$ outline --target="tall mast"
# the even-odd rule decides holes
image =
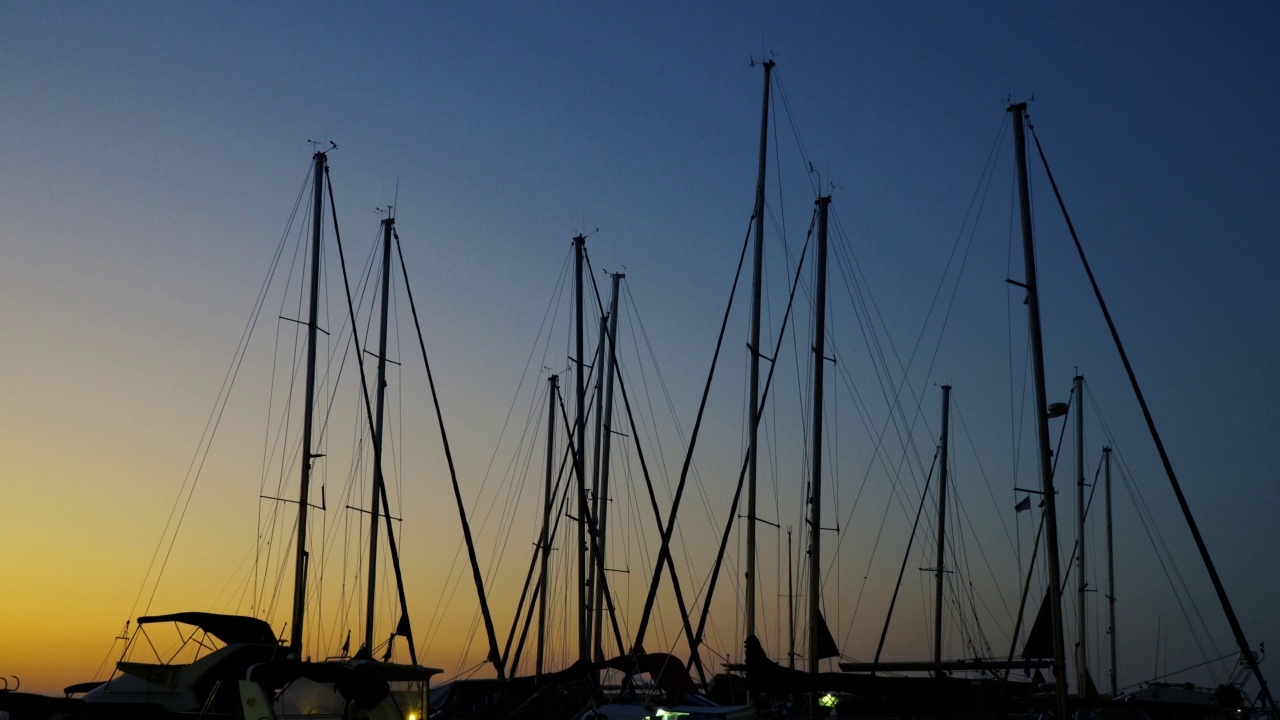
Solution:
[[[600,484],[602,435],[604,431],[604,379],[602,371],[594,373],[595,383],[595,419],[593,423],[595,434],[595,442],[593,447],[591,495],[589,499],[591,506],[591,516],[596,525],[597,535],[600,531],[599,526],[601,495]],[[588,555],[588,580],[586,586],[587,595],[591,602],[588,628],[591,634],[594,659],[598,662],[604,660],[599,643],[600,633],[597,631],[603,620],[604,609],[600,603],[604,583],[604,577],[597,577],[597,566]],[[600,317],[599,339],[592,368],[604,369],[604,354],[608,333],[609,315],[605,314]],[[593,548],[602,540],[594,534],[588,541]]]
[[[767,142],[771,73],[775,63],[769,60],[764,62],[764,84],[758,168],[754,213],[755,232],[753,251],[754,264],[750,348],[748,478],[746,533],[746,587],[745,610],[746,636],[755,636],[756,595],[756,532],[758,445],[760,334],[764,209],[766,174]]]
[[[367,601],[364,652],[372,656],[374,637],[374,622],[376,591],[378,537],[380,512],[378,504],[384,481],[381,462],[382,456],[386,378],[386,354],[390,277],[391,241],[394,220],[390,216],[383,220],[383,250],[380,329],[376,394],[376,407],[374,437],[374,476],[372,501],[370,508],[370,528]]]
[[[598,551],[601,559],[601,573],[605,568],[606,531],[609,476],[610,452],[612,432],[613,387],[616,370],[616,357],[617,312],[620,281],[626,276],[622,273],[612,273],[612,295],[608,319],[609,323],[607,343],[609,349],[606,361],[606,370],[604,406],[600,419],[603,431],[600,468],[600,479],[596,501],[596,526]],[[604,597],[605,579],[601,575],[594,589],[595,595],[594,607],[596,608],[593,641],[598,661],[604,661],[601,639],[604,622]],[[602,343],[601,355],[605,356]]]
[[[603,412],[604,400],[603,396],[604,380],[603,374],[596,372],[595,377],[595,405],[596,419],[594,423],[594,428],[596,435],[593,451],[592,470],[592,493],[597,503],[599,493],[602,431],[604,431]],[[599,341],[592,368],[604,368],[604,354],[609,325],[609,315],[605,314],[600,318]]]
[[[1109,607],[1109,625],[1108,632],[1110,648],[1110,666],[1109,675],[1112,698],[1117,694],[1117,681],[1115,603],[1115,591],[1112,520],[1111,471],[1111,447],[1104,447],[1104,464],[1107,556],[1108,560],[1108,589],[1107,596]]]
[[[934,662],[941,664],[944,575],[946,496],[948,472],[949,414],[950,385],[942,385],[942,408],[940,462],[941,467],[938,506],[938,531],[936,577],[934,652]]]
[[[585,237],[580,233],[573,238],[575,253],[576,367],[574,374],[577,409],[575,436],[576,440],[574,464],[579,487],[577,560],[578,568],[578,636],[580,660],[590,660],[586,585],[588,581],[586,559],[586,535],[587,507],[585,481],[585,395],[583,371],[584,366],[583,289],[583,262]]]
[[[1077,611],[1077,691],[1082,697],[1087,686],[1086,616],[1086,599],[1085,522],[1084,491],[1085,481],[1084,458],[1083,388],[1083,377],[1077,374],[1073,379],[1073,391],[1076,403],[1075,452],[1076,477],[1077,565],[1077,590],[1078,594]]]
[[[792,562],[793,558],[792,541],[792,532],[789,526],[787,531],[788,565],[788,592],[787,596],[789,637],[788,648],[788,667],[793,670],[795,666],[795,625],[794,612],[795,612]]]
[[[1049,431],[1037,280],[1026,158],[1025,123],[1026,103],[1019,103],[1008,108],[1015,116],[1013,120],[1019,202],[1024,251],[1025,285],[1029,315],[1029,329],[1033,368],[1038,450],[1046,530],[1045,537],[1054,648],[1054,678],[1058,718],[1066,719],[1066,678],[1061,593],[1061,580],[1055,496],[1054,492]]]
[[[552,501],[552,487],[554,480],[554,462],[556,402],[558,397],[558,377],[552,373],[548,379],[549,384],[548,419],[546,466],[546,480],[544,490],[544,511],[539,543],[541,566],[538,588],[539,616],[538,622],[535,679],[540,681],[544,664],[545,635],[548,572],[550,545],[548,536]]]
[[[827,221],[830,196],[824,196],[817,199],[819,209],[817,258],[815,283],[813,392],[812,403],[812,430],[813,434],[811,468],[810,522],[809,595],[809,672],[817,673],[819,663],[820,590],[821,476],[821,463],[825,350],[825,323],[827,244]]]
[[[327,155],[317,151],[314,155],[312,237],[307,362],[304,402],[304,416],[298,525],[290,648],[293,654],[301,655],[307,579],[307,561],[306,538],[311,462],[317,456],[312,451],[312,431],[314,404],[321,237],[323,213],[323,176]]]

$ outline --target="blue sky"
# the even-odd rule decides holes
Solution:
[[[1280,267],[1280,222],[1270,210],[1277,195],[1280,12],[1271,4],[1087,3],[1061,7],[1008,3],[491,3],[487,4],[67,4],[7,3],[0,11],[4,143],[0,143],[0,326],[8,338],[0,352],[10,389],[1,411],[8,527],[61,540],[12,563],[6,574],[29,610],[60,604],[79,614],[72,589],[103,580],[87,548],[108,548],[123,590],[103,600],[95,658],[124,617],[309,160],[311,139],[337,141],[331,160],[345,236],[367,241],[393,197],[449,414],[459,425],[467,468],[482,473],[572,234],[589,229],[594,267],[625,270],[687,431],[753,199],[761,74],[748,60],[774,56],[790,111],[898,350],[905,354],[916,340],[1009,99],[1035,98],[1030,111],[1190,499],[1253,642],[1274,638],[1276,578],[1257,568],[1277,548],[1279,384],[1269,364],[1280,349],[1275,276]],[[953,383],[1001,502],[1010,497],[1007,277],[1021,278],[1021,251],[1008,243],[1011,151],[1007,136],[932,376],[912,376],[932,428],[937,383]],[[1231,645],[1142,431],[1117,360],[1043,179],[1035,184],[1051,395],[1063,398],[1078,366],[1105,407],[1220,644]],[[787,117],[779,110],[770,205],[792,242],[803,236],[813,198]],[[741,353],[733,356],[705,470],[734,467],[741,437]],[[72,681],[53,661],[29,670],[14,643],[0,645],[0,671]],[[1121,673],[1145,678],[1152,626],[1126,633],[1143,667]],[[785,268],[775,248],[771,297],[777,314]],[[856,326],[832,312],[833,333],[855,346]],[[852,484],[863,475],[854,444],[844,454]],[[735,319],[727,348],[742,348],[746,323]],[[36,522],[33,513],[58,502],[64,515]],[[903,657],[925,649],[903,641]]]

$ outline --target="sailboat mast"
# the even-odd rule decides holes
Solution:
[[[752,310],[750,336],[750,372],[747,517],[746,522],[746,572],[745,622],[747,637],[755,635],[756,603],[756,532],[758,445],[759,385],[761,304],[764,210],[770,89],[771,73],[775,63],[770,60],[764,62],[764,82],[758,170],[754,212],[753,280]]]
[[[1110,650],[1110,665],[1109,676],[1112,698],[1117,694],[1117,681],[1115,603],[1115,588],[1113,547],[1112,516],[1111,473],[1111,447],[1104,447],[1104,467],[1106,522],[1106,532],[1108,567],[1108,583],[1109,627],[1108,631]]]
[[[602,372],[595,372],[595,418],[593,422],[595,437],[593,448],[591,494],[589,498],[591,516],[595,523],[598,531],[601,498],[600,481],[600,471],[604,405],[604,380]],[[604,609],[600,603],[604,579],[597,576],[597,568],[595,563],[589,559],[588,564],[587,596],[591,599],[589,624],[595,661],[603,661],[602,652],[599,643],[600,633],[596,630],[602,625]],[[604,368],[604,353],[607,342],[609,317],[606,313],[600,317],[599,338],[592,368]],[[588,542],[594,547],[601,540],[593,535]]]
[[[311,462],[316,456],[312,451],[315,380],[321,237],[323,213],[323,176],[327,155],[317,151],[314,155],[312,238],[307,361],[304,402],[304,412],[298,529],[296,549],[294,592],[290,647],[293,654],[301,655],[306,591],[308,554],[306,548],[306,538]]]
[[[589,660],[589,649],[587,600],[586,525],[588,511],[586,498],[585,477],[585,395],[583,371],[585,367],[584,358],[583,295],[583,261],[585,237],[580,233],[573,238],[575,251],[576,367],[574,375],[577,408],[576,427],[573,437],[577,438],[574,457],[575,471],[579,487],[577,549],[578,579],[578,628],[579,660]]]
[[[609,472],[612,429],[613,389],[616,370],[616,357],[617,312],[620,281],[626,276],[622,273],[612,273],[612,294],[608,322],[608,333],[607,342],[609,350],[605,359],[606,369],[603,410],[600,418],[602,431],[600,471],[596,502],[596,526],[598,551],[601,559],[601,575],[594,589],[596,614],[593,641],[598,661],[604,661],[604,655],[601,640],[604,623],[604,590],[606,583],[604,579],[607,517],[609,490]],[[600,355],[604,356],[603,343]],[[619,648],[619,653],[625,649]]]
[[[809,655],[808,672],[818,673],[819,657],[820,597],[821,564],[820,559],[821,508],[821,465],[825,347],[826,283],[827,253],[827,221],[830,196],[824,196],[817,199],[819,209],[817,258],[815,283],[813,395],[812,400],[812,429],[813,435],[810,482],[811,487],[810,502],[809,613]]]
[[[549,530],[552,499],[552,488],[554,481],[555,431],[556,404],[558,396],[558,376],[552,374],[548,379],[549,385],[547,446],[546,461],[546,479],[544,489],[544,511],[539,543],[541,566],[538,588],[539,616],[538,621],[535,679],[540,680],[544,666],[545,632],[547,609],[549,557],[550,553]]]
[[[1077,374],[1073,380],[1073,389],[1076,405],[1075,449],[1076,481],[1077,559],[1077,590],[1078,594],[1077,611],[1077,692],[1083,695],[1087,686],[1087,654],[1086,647],[1087,635],[1086,590],[1087,592],[1085,549],[1085,494],[1083,399],[1083,377]]]
[[[370,529],[368,571],[367,602],[364,652],[371,657],[374,647],[374,622],[376,591],[378,536],[380,520],[379,501],[384,481],[381,462],[382,458],[386,377],[386,355],[390,276],[391,244],[393,219],[389,217],[382,221],[383,231],[382,286],[381,290],[380,331],[376,396],[375,424],[373,441],[374,461],[374,476],[370,516]]]
[[[934,662],[941,664],[944,575],[946,499],[948,472],[949,415],[949,406],[951,386],[942,385],[942,409],[940,459],[941,467],[938,506],[938,534],[937,551],[934,644]]]
[[[789,638],[788,647],[788,667],[793,670],[795,666],[795,620],[794,615],[795,611],[793,579],[793,566],[792,532],[789,526],[787,531],[788,575],[788,591],[787,595]]]
[[[1019,103],[1008,108],[1015,116],[1013,121],[1020,214],[1024,249],[1025,285],[1029,315],[1029,327],[1033,369],[1038,451],[1046,530],[1045,537],[1054,650],[1054,676],[1058,718],[1066,719],[1066,678],[1061,593],[1061,576],[1049,430],[1039,304],[1026,156],[1025,123],[1026,103]]]

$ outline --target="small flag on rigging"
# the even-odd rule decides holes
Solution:
[[[1015,505],[1015,512],[1021,512],[1025,510],[1030,510],[1031,506],[1030,500],[1030,496],[1025,497]]]

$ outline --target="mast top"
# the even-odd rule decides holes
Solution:
[[[1012,113],[1016,113],[1021,117],[1028,119],[1028,125],[1030,125],[1029,120],[1029,114],[1027,111],[1029,102],[1034,101],[1034,94],[1026,100],[1016,103],[1012,103],[1006,107],[1006,111]]]
[[[329,140],[329,147],[323,151],[317,150],[314,157],[317,156],[324,156],[329,151],[337,148],[336,142]],[[323,145],[323,141],[317,141],[309,139],[306,142],[313,145],[313,149]]]
[[[1020,117],[1027,118],[1029,126],[1029,119],[1028,106],[1030,102],[1034,101],[1034,95],[1025,100],[1017,103],[1012,103],[1007,106],[1006,111],[1012,113],[1017,113]]]

